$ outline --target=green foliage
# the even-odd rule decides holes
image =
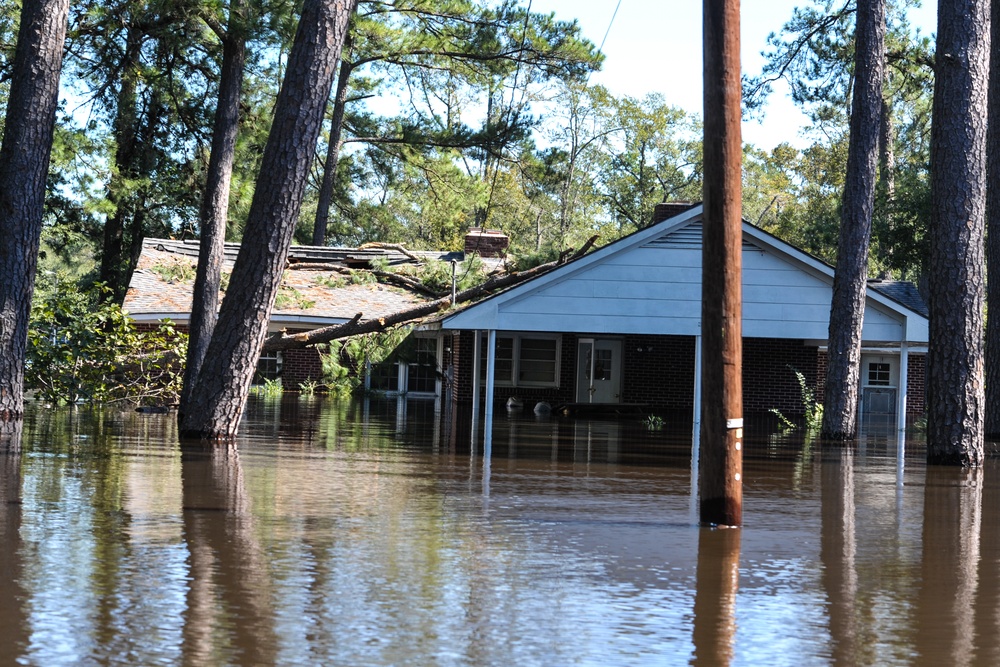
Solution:
[[[314,396],[323,386],[318,381],[309,379],[304,381],[299,384],[299,392],[304,396]]]
[[[320,273],[313,277],[313,282],[322,287],[333,289],[338,289],[347,285],[349,281],[344,277],[324,274]]]
[[[644,419],[643,422],[647,429],[652,431],[661,430],[665,424],[664,420],[661,416],[651,414]]]
[[[514,257],[512,262],[509,262],[511,270],[517,272],[523,271],[554,261],[559,257],[560,253],[558,249],[552,246],[546,246],[539,250],[534,252],[519,253]]]
[[[814,390],[810,387],[804,375],[796,369],[789,367],[795,375],[800,387],[800,393],[803,406],[806,432],[814,432],[821,427],[824,409],[823,404],[817,401]],[[779,418],[779,431],[788,431],[796,429],[798,426],[776,408],[772,408],[768,411]]]
[[[40,398],[53,403],[76,403],[84,401],[170,404],[176,402],[182,382],[182,367],[186,352],[187,337],[167,322],[153,331],[140,331],[118,305],[98,299],[101,290],[81,291],[76,283],[57,276],[49,279],[38,292],[33,306],[29,334],[25,376],[26,387]]]
[[[451,292],[452,266],[450,262],[435,260],[429,260],[416,268],[413,276],[433,292],[444,293]],[[473,255],[455,265],[454,271],[457,289],[461,290],[469,288],[479,284],[485,280],[486,269],[481,259],[477,255]]]
[[[295,289],[285,285],[281,285],[275,299],[275,308],[281,310],[297,309],[302,310],[307,310],[314,307],[316,303],[315,300],[308,299],[302,293]]]
[[[387,361],[409,336],[411,332],[410,327],[394,327],[383,332],[362,335],[331,342],[325,352],[321,353],[322,373],[322,383],[333,394],[349,394],[362,388],[366,363],[376,365]]]
[[[149,268],[158,275],[165,281],[173,283],[183,283],[194,282],[196,271],[195,265],[189,262],[181,261],[158,263]]]
[[[283,385],[280,378],[271,379],[265,378],[261,384],[251,386],[251,392],[265,398],[276,398],[282,396],[284,391]]]

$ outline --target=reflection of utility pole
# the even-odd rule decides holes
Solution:
[[[742,521],[742,413],[741,244],[741,156],[740,4],[738,0],[703,0],[704,103],[704,143],[702,317],[702,405],[700,445],[700,520],[702,524],[738,526]]]
[[[736,599],[738,587],[741,535],[739,530],[702,528],[699,535],[693,636],[694,654],[691,664],[696,667],[703,666],[721,667],[730,664],[734,654],[736,627]]]

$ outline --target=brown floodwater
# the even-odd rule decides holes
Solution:
[[[921,441],[871,433],[849,448],[823,448],[798,434],[776,435],[768,422],[747,427],[743,529],[715,530],[698,527],[692,488],[690,424],[679,418],[653,429],[634,416],[612,421],[499,413],[489,442],[460,414],[435,415],[432,402],[338,400],[287,396],[279,400],[252,399],[234,446],[207,448],[179,445],[173,415],[33,406],[20,430],[7,426],[0,449],[0,665],[751,665],[994,665],[1000,663],[1000,475],[993,459],[979,472],[925,467]]]

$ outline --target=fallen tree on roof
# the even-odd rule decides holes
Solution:
[[[579,251],[567,250],[556,260],[520,272],[493,276],[479,285],[458,292],[453,303],[451,296],[442,297],[390,315],[364,321],[364,313],[357,313],[349,322],[296,333],[279,332],[268,336],[264,344],[264,351],[275,351],[303,348],[353,336],[383,331],[391,327],[416,321],[445,310],[453,305],[472,301],[485,296],[497,290],[507,288],[536,277],[585,254],[592,248],[598,237],[594,236],[587,241]]]

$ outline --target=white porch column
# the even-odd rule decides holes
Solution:
[[[479,416],[480,390],[480,385],[479,381],[481,362],[481,343],[479,330],[474,330],[473,362],[472,375],[472,418],[475,423]]]
[[[908,357],[909,351],[907,341],[901,341],[900,348],[899,383],[897,401],[898,399],[897,412],[897,427],[899,431],[905,431],[906,427],[906,413],[908,394]]]
[[[484,456],[488,459],[491,455],[494,391],[496,344],[496,330],[491,328],[488,332],[487,351],[486,386],[485,399],[484,438]]]

